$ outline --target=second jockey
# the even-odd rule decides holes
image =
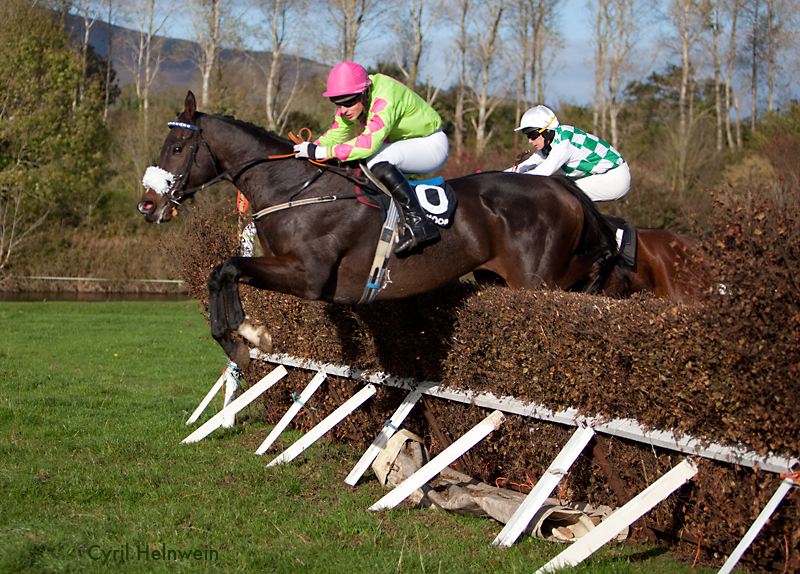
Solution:
[[[505,171],[546,176],[559,172],[573,179],[579,188],[593,201],[612,201],[620,199],[628,193],[631,184],[630,167],[615,148],[598,137],[571,126],[560,124],[554,112],[545,106],[539,105],[528,110],[521,119],[520,126],[514,131],[522,131],[534,148],[534,152],[530,157]]]

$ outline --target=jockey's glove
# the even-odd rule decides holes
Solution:
[[[305,158],[319,160],[325,160],[326,148],[323,146],[318,146],[310,142],[302,142],[302,143],[295,145],[293,149],[296,158]]]

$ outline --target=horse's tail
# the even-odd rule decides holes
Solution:
[[[582,288],[583,292],[592,294],[597,293],[607,281],[621,260],[618,249],[615,234],[590,198],[568,176],[554,176],[563,187],[580,202],[584,215],[584,224],[578,252],[595,257],[592,273]]]

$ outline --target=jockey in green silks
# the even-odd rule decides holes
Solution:
[[[534,152],[530,157],[506,171],[535,175],[550,176],[557,172],[574,179],[577,186],[593,201],[611,201],[623,198],[630,189],[631,179],[629,166],[615,148],[598,137],[571,126],[560,124],[554,112],[545,106],[540,105],[528,110],[523,116],[519,127],[514,131],[522,131],[534,148]]]

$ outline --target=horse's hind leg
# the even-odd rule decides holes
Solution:
[[[240,369],[245,370],[249,367],[250,359],[248,347],[241,341],[234,340],[231,336],[231,332],[236,332],[264,351],[269,352],[272,348],[271,340],[264,327],[254,328],[246,319],[239,294],[238,281],[241,274],[232,259],[214,268],[209,276],[207,283],[209,294],[210,318],[212,336],[221,346],[228,356]]]

